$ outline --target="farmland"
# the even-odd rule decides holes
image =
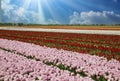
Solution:
[[[88,26],[81,26],[77,25],[79,26],[75,25],[77,26],[72,25],[74,26],[70,25],[61,25],[63,26],[59,25],[42,25],[44,26],[40,25],[36,25],[30,26],[32,25],[28,26],[30,25],[26,26],[27,25],[19,26],[9,26],[8,24],[8,27],[17,28],[15,27],[28,28],[33,28],[40,29],[38,28],[49,29],[68,29],[77,30],[75,29],[80,30],[114,30],[119,31],[120,30],[120,26],[119,25],[117,26],[103,26],[105,25],[101,26],[90,26],[92,25]],[[3,26],[0,27],[7,27],[3,25]]]
[[[0,81],[120,81],[120,0],[86,0],[70,0],[0,0]]]
[[[84,30],[120,30],[120,26],[73,26],[75,25],[71,26],[65,26],[67,25],[63,26],[34,26],[34,28],[44,28],[48,29],[46,28],[55,29],[71,29]],[[33,28],[33,26],[22,26],[25,28]]]
[[[47,33],[43,32],[32,32],[26,31],[28,32],[22,31],[13,31],[1,30],[0,33],[0,38],[3,38],[8,39],[21,41],[26,42],[32,43],[43,46],[45,45],[46,46],[54,48],[63,49],[67,50],[74,51],[82,53],[92,54],[93,55],[95,54],[100,56],[104,56],[108,58],[108,59],[113,58],[118,59],[119,61],[120,57],[120,36],[118,35],[119,36],[111,35],[100,35],[84,34],[78,34],[62,33],[53,33],[45,32]]]
[[[109,81],[107,80],[114,81],[118,81],[120,80],[119,76],[120,68],[120,36],[118,35],[108,35],[88,34],[79,34],[71,33],[43,32],[25,31],[5,30],[0,30],[0,57],[2,61],[2,65],[1,67],[6,67],[6,68],[7,72],[4,71],[6,70],[0,69],[0,80],[6,81],[4,79],[12,81],[12,79],[15,80],[32,81],[32,80],[36,81],[41,79],[44,81],[96,81]],[[14,68],[16,69],[11,69],[7,68],[8,67]],[[5,78],[7,74],[9,74],[7,78]],[[37,66],[34,67],[35,63]],[[8,65],[4,66],[4,64]],[[19,69],[22,68],[24,69]]]

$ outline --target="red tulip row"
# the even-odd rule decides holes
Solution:
[[[49,33],[45,34],[47,33],[43,34],[45,33],[37,33],[39,32],[36,33],[35,31],[34,35],[32,32],[32,34],[29,32],[25,33],[23,36],[30,38],[29,37],[36,38],[40,39],[38,38],[43,38],[57,40],[63,40],[63,39],[69,42],[72,42],[70,41],[74,42],[73,41],[79,43],[80,42],[81,43],[82,42],[86,43],[95,44],[96,43],[101,45],[102,44],[106,45],[104,46],[108,46],[108,45],[112,47],[113,45],[117,47],[118,45],[120,48],[120,41],[119,43],[120,39],[118,36],[108,36],[104,35],[106,36],[102,35],[104,36],[98,35],[90,35],[82,34],[81,36],[81,33],[79,37],[78,34],[76,34],[73,36],[72,37],[70,36],[71,34],[70,35],[66,34],[68,35],[64,34],[59,33],[61,34],[57,33],[56,35],[55,33],[53,34]],[[5,34],[10,33],[14,35],[12,36],[17,36],[21,37],[21,34],[23,34],[23,32],[16,32],[18,33],[10,32],[10,31]],[[52,39],[51,37],[52,35]],[[104,39],[106,40],[103,40]]]
[[[24,34],[24,36],[28,37],[37,38],[43,38],[57,40],[63,40],[63,39],[70,42],[72,41],[79,42],[91,43],[96,44],[94,43],[107,45],[114,46],[112,45],[118,46],[118,44],[120,48],[120,41],[119,43],[120,40],[118,36],[108,36],[104,35],[106,36],[102,35],[104,36],[98,35],[91,35],[81,34],[83,35],[79,34],[81,36],[78,36],[78,34],[74,34],[76,35],[72,34],[72,38],[70,33],[70,36],[69,34],[65,35],[67,34],[60,34],[62,33],[58,34],[60,33],[54,34],[56,33],[53,34],[49,33],[45,34],[47,33],[37,33],[39,32],[36,33],[35,31],[34,35],[32,32],[32,34],[29,32],[28,32]],[[21,34],[23,34],[23,32],[16,32],[18,33],[10,32],[10,31],[5,34],[9,33],[13,34],[15,36],[19,36],[20,38]],[[51,37],[52,35],[52,39]]]
[[[64,45],[68,45],[80,47],[92,49],[99,49],[105,51],[110,50],[112,52],[120,52],[120,48],[115,48],[103,46],[97,46],[90,44],[85,44],[73,43],[69,42],[71,43],[67,42],[54,40],[49,40],[51,39],[47,40],[49,39],[37,38],[29,38],[17,36],[12,36],[13,38],[18,38],[22,39],[35,41],[38,40],[45,42],[52,43],[57,43],[58,44],[59,43]],[[8,37],[9,37],[9,36],[8,35]],[[10,36],[10,37],[11,37],[11,36]]]
[[[120,36],[104,35],[99,35],[83,34],[76,34],[60,33],[53,33],[45,32],[47,33],[43,32],[32,32],[16,31],[12,31],[0,30],[0,38],[4,38],[16,40],[27,42],[33,43],[41,45],[45,45],[51,47],[52,47],[69,50],[80,52],[92,54],[96,54],[100,56],[104,56],[110,59],[111,58],[113,58],[120,59]]]

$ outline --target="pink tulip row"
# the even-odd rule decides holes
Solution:
[[[102,75],[109,80],[113,81],[120,80],[120,62],[113,59],[108,61],[107,59],[103,57],[93,56],[85,54],[81,54],[76,52],[67,51],[60,49],[62,50],[58,50],[55,48],[42,47],[37,45],[21,42],[9,40],[4,39],[0,39],[0,47],[12,50],[16,50],[18,52],[27,56],[34,56],[36,58],[41,60],[42,61],[47,61],[51,62],[56,63],[57,60],[57,64],[61,64],[61,63],[65,65],[66,66],[70,66],[68,67],[73,68],[75,67],[77,72],[79,72],[84,71],[86,75],[87,74],[90,77],[94,75],[100,76],[101,75]]]
[[[80,75],[74,76],[68,71],[64,71],[59,69],[55,67],[45,65],[45,64],[40,61],[30,60],[22,56],[16,55],[11,53],[5,52],[7,51],[0,50],[0,81],[93,81],[92,79],[88,77],[83,77],[85,78],[78,76]]]

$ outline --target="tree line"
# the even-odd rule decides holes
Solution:
[[[0,23],[0,26],[120,26],[120,24],[33,24],[19,23]]]

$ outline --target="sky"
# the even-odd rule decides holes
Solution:
[[[42,24],[120,24],[120,0],[2,0],[1,6],[2,10],[2,14],[1,12],[2,18],[2,22],[20,23],[25,23]]]

